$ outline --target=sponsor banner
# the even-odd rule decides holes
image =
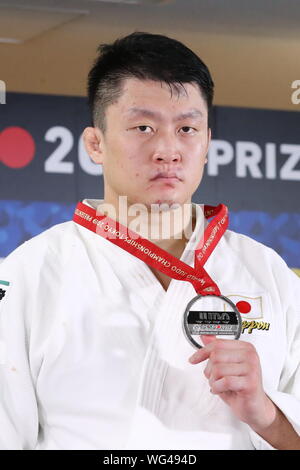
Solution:
[[[205,179],[198,189],[197,196],[208,203],[215,204],[221,201],[228,206],[230,210],[259,210],[273,214],[284,212],[292,212],[299,213],[300,153],[300,139],[299,128],[300,116],[299,111],[281,111],[225,107],[215,107],[214,112],[213,139],[210,147]]]
[[[93,197],[103,190],[102,168],[91,161],[84,148],[81,136],[83,129],[90,124],[86,99],[78,97],[72,97],[17,93],[8,93],[6,107],[1,108],[0,121],[0,199],[30,201],[73,202],[85,197]]]

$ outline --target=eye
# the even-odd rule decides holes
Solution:
[[[141,126],[137,126],[137,130],[138,128],[141,132],[142,133],[146,134],[150,133],[152,128],[149,126],[143,125],[139,125]],[[148,132],[147,130],[148,128]]]
[[[190,133],[196,132],[196,129],[193,128],[189,126],[183,126],[181,129],[185,131],[182,133],[188,134],[192,134]],[[190,131],[192,132],[187,132]]]

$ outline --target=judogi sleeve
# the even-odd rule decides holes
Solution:
[[[281,312],[276,312],[276,315],[284,315],[284,322],[285,328],[282,329],[282,335],[283,341],[286,345],[284,353],[285,355],[284,365],[281,375],[279,385],[277,390],[265,390],[267,394],[282,412],[292,425],[296,432],[300,435],[300,294],[300,279],[292,270],[288,268],[283,260],[278,256],[277,260],[279,267],[274,274],[281,302]],[[250,435],[255,448],[265,450],[274,448],[258,435],[251,430]],[[282,348],[281,344],[274,344],[274,348]]]
[[[29,358],[30,348],[30,319],[34,301],[37,294],[35,290],[37,274],[31,269],[33,260],[28,257],[26,244],[18,248],[5,260],[0,265],[0,403],[0,449],[9,450],[34,449],[37,441],[39,423],[38,418],[38,409]]]

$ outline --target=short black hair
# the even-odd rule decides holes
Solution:
[[[122,86],[125,79],[130,78],[137,78],[143,80],[152,80],[164,82],[179,93],[179,86],[184,87],[183,83],[195,82],[198,86],[207,105],[208,115],[208,123],[210,127],[210,119],[214,89],[214,84],[207,66],[192,50],[177,40],[163,35],[140,32],[134,32],[128,36],[117,39],[111,44],[100,44],[97,50],[99,54],[89,72],[87,86],[88,102],[91,109],[93,126],[98,126],[104,133],[106,129],[105,114],[107,106],[116,102],[122,94]]]

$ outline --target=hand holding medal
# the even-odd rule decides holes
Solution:
[[[193,365],[208,359],[208,363],[204,372],[210,384],[212,393],[217,394],[230,406],[237,417],[251,426],[257,431],[273,422],[276,411],[276,407],[263,391],[260,363],[257,353],[252,344],[244,341],[224,341],[223,338],[238,339],[241,332],[241,317],[235,305],[227,298],[221,295],[219,288],[202,267],[205,263],[224,233],[228,225],[227,207],[221,204],[216,207],[204,206],[204,214],[206,218],[215,216],[205,230],[204,238],[198,245],[195,251],[195,268],[193,268],[146,239],[144,239],[118,222],[111,219],[105,215],[97,213],[94,209],[82,203],[78,203],[73,219],[77,223],[89,229],[137,257],[153,267],[175,279],[188,281],[192,283],[198,295],[189,302],[183,316],[183,329],[188,340],[197,350],[189,360]],[[216,335],[223,339],[216,341]]]

